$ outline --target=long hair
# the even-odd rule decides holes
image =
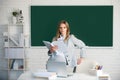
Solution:
[[[66,36],[64,40],[64,41],[68,40],[70,33],[70,28],[68,22],[64,20],[61,20],[58,24],[56,35],[55,39],[56,41],[59,37],[60,38],[61,33],[60,32],[60,26],[61,24],[65,24],[67,28]]]

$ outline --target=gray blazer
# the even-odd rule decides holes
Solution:
[[[69,66],[73,67],[77,66],[77,61],[75,53],[75,49],[76,47],[80,49],[80,58],[84,58],[86,55],[85,50],[85,46],[86,46],[82,40],[81,42],[81,40],[76,38],[74,35],[70,35],[69,39],[67,39],[69,40],[65,42],[66,46],[67,44],[68,52],[64,53],[65,59],[60,58],[62,59],[60,60],[62,60],[68,63]],[[49,61],[53,60],[54,61],[58,59],[59,58],[61,57],[56,56],[56,52],[55,52],[52,54],[50,54],[50,51],[48,51],[48,55],[51,57],[47,60]],[[66,58],[66,61],[65,60]]]

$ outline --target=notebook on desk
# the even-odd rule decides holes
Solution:
[[[46,67],[47,71],[50,72],[56,72],[58,77],[67,77],[67,70],[66,63],[64,62],[56,62],[48,61]]]

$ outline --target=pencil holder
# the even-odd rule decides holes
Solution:
[[[96,70],[96,75],[98,76],[102,75],[103,71],[101,70]]]

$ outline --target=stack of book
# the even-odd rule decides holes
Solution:
[[[55,72],[33,72],[33,76],[37,78],[44,78],[45,79],[46,77],[47,80],[56,79],[57,75]]]
[[[109,74],[103,74],[97,77],[100,78],[97,80],[110,80]]]

